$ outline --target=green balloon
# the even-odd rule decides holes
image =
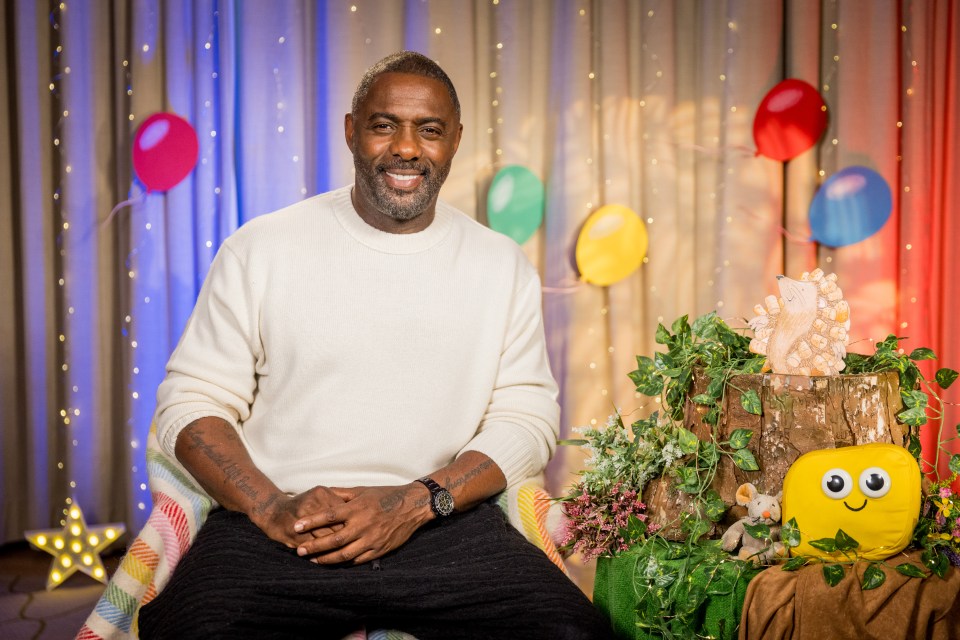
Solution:
[[[492,180],[487,196],[487,211],[488,223],[491,228],[515,240],[518,244],[522,244],[528,240],[542,223],[545,203],[545,191],[541,180],[527,168],[519,165],[509,165],[500,170]]]

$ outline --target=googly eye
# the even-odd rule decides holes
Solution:
[[[871,498],[879,498],[887,494],[891,487],[891,479],[889,473],[884,469],[877,467],[872,467],[865,470],[860,474],[859,481],[859,486],[862,492],[867,496]]]
[[[854,485],[850,474],[846,471],[838,468],[828,470],[824,475],[821,482],[822,490],[827,497],[834,499],[842,499],[849,495]]]

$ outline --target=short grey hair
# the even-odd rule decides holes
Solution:
[[[420,53],[412,51],[402,51],[390,55],[382,59],[367,70],[361,79],[352,100],[351,113],[356,117],[361,103],[366,99],[373,84],[380,75],[387,73],[405,73],[435,79],[444,84],[450,96],[458,118],[461,116],[461,106],[455,88],[449,77],[437,63]]]

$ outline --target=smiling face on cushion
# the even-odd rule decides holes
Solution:
[[[843,558],[840,554],[830,554],[808,545],[811,540],[834,538],[840,528],[861,544],[855,553],[865,559],[877,560],[889,557],[907,547],[918,518],[921,499],[920,474],[917,462],[905,448],[891,444],[871,444],[814,451],[800,456],[790,468],[784,480],[783,495],[783,523],[795,518],[801,537],[801,544],[792,550],[793,554]]]

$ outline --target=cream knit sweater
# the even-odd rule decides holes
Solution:
[[[256,465],[284,491],[295,494],[317,485],[341,487],[403,484],[441,468],[465,450],[477,450],[494,459],[511,485],[540,472],[553,453],[558,431],[557,389],[546,358],[538,275],[512,240],[489,230],[448,205],[438,202],[435,220],[423,232],[403,235],[382,232],[364,223],[352,207],[349,186],[251,220],[224,242],[216,257],[158,392],[157,426],[160,445],[172,456],[179,431],[201,416],[219,416],[237,428]]]

